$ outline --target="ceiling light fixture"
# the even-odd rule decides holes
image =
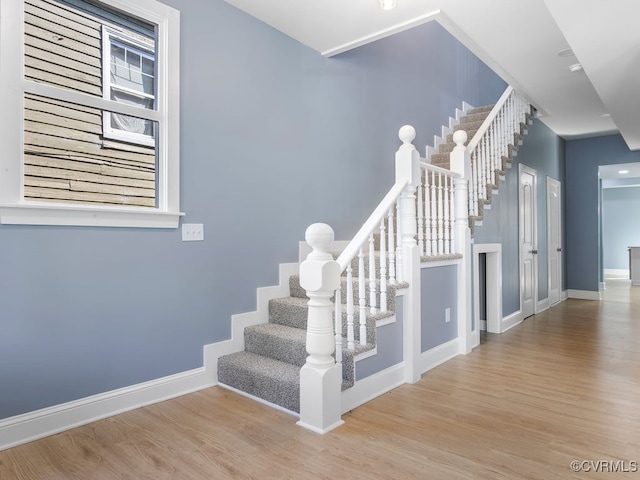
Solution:
[[[569,69],[573,73],[582,71],[583,69],[582,65],[579,63],[577,63],[570,66]]]
[[[574,56],[575,54],[571,48],[567,48],[558,52],[557,55],[560,57],[565,57]]]
[[[396,6],[396,0],[379,0],[380,7],[384,10],[391,10],[395,8]]]
[[[618,173],[621,174],[628,174],[629,172],[629,170],[619,170]]]

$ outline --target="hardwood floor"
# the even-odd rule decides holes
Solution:
[[[544,479],[591,478],[602,472],[601,478],[638,478],[640,457],[640,288],[621,281],[608,284],[604,302],[568,300],[528,320],[502,335],[488,335],[472,354],[454,359],[425,374],[419,383],[403,386],[345,415],[346,424],[323,437],[297,427],[294,418],[217,387],[140,409],[15,448],[0,453],[0,480],[116,479],[321,479]],[[576,459],[584,471],[574,473],[569,465]]]

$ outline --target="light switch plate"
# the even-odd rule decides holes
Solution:
[[[203,224],[190,223],[182,224],[182,241],[204,241],[204,228]]]

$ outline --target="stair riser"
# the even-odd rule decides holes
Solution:
[[[279,302],[276,300],[269,301],[269,322],[292,327],[302,329],[306,329],[307,325],[308,308],[306,306],[287,304],[289,303]]]
[[[299,402],[300,396],[299,375],[286,374],[281,376],[274,371],[268,372],[254,366],[238,363],[234,354],[218,358],[218,379],[220,383],[227,385],[292,411],[299,412],[300,408]],[[297,369],[297,367],[289,366],[288,370]]]
[[[246,351],[278,360],[302,367],[305,363],[307,355],[304,336],[299,340],[286,339],[247,328],[244,333]]]

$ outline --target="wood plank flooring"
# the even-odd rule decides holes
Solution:
[[[0,480],[188,479],[503,479],[640,478],[640,438],[640,287],[631,288],[626,280],[608,283],[603,302],[568,300],[528,320],[502,335],[487,335],[471,355],[456,358],[425,374],[418,383],[401,387],[343,416],[347,424],[322,437],[295,426],[295,418],[217,387],[127,413],[5,451],[0,453]],[[574,473],[569,465],[576,459],[585,470]]]

